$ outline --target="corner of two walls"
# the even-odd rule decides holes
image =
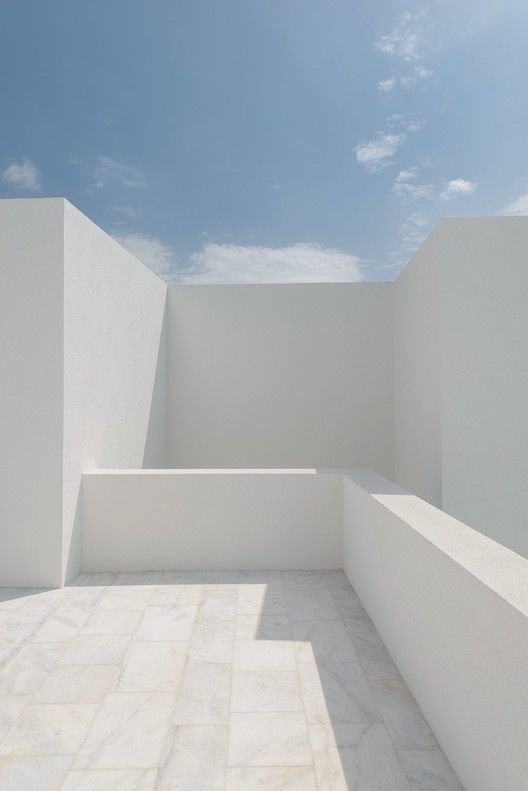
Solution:
[[[144,466],[164,466],[166,459],[165,430],[166,334],[164,330],[167,286],[164,282],[66,201],[64,231],[64,321],[63,344],[64,370],[62,570],[60,583],[64,583],[78,574],[82,566],[82,472],[100,468],[140,468]]]

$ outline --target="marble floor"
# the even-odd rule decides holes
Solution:
[[[263,790],[454,791],[461,788],[359,600],[341,571],[329,572],[200,572],[85,574],[62,590],[0,589],[0,790],[5,791],[169,791]]]

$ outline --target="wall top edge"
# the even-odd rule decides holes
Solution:
[[[371,470],[344,470],[344,476],[430,543],[525,616],[528,617],[528,560],[506,547],[405,490]]]
[[[313,468],[283,469],[279,468],[262,469],[260,468],[251,468],[247,469],[241,468],[190,468],[186,469],[180,468],[171,469],[167,468],[157,469],[141,469],[99,469],[82,473],[85,476],[115,476],[119,475],[152,476],[163,475],[167,476],[198,475],[307,475],[313,475],[333,473],[339,473],[339,470],[320,470]]]

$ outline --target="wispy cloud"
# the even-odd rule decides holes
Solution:
[[[190,269],[179,278],[183,283],[271,283],[306,282],[353,282],[365,280],[357,255],[315,244],[300,243],[280,248],[219,244],[208,243],[190,257]]]
[[[460,195],[466,195],[474,193],[476,189],[476,182],[474,182],[460,178],[452,180],[446,182],[440,196],[444,200],[450,200]]]
[[[159,275],[162,276],[169,276],[173,273],[176,266],[175,258],[172,249],[156,237],[140,233],[114,234],[114,239],[118,242],[143,263]]]
[[[400,197],[408,197],[416,199],[430,197],[434,194],[434,190],[431,184],[420,184],[416,182],[419,176],[419,169],[416,165],[409,168],[401,170],[396,177],[392,189],[393,193]]]
[[[13,162],[3,171],[1,179],[4,184],[18,191],[24,191],[36,193],[42,190],[41,177],[39,169],[35,163],[27,158],[19,162]]]
[[[505,207],[504,208],[501,213],[504,215],[508,215],[523,216],[528,215],[528,193],[527,193],[520,196]]]
[[[94,186],[99,189],[110,183],[117,183],[129,188],[148,186],[148,182],[143,174],[141,170],[124,163],[120,162],[109,157],[101,155],[97,157],[96,164],[92,172],[92,177],[94,182]]]
[[[394,89],[396,82],[396,78],[389,78],[384,80],[380,80],[377,84],[377,89],[380,94],[385,95],[389,93]]]
[[[401,242],[404,252],[407,257],[413,254],[421,245],[428,236],[431,221],[429,217],[421,212],[414,212],[404,221],[400,227],[399,232]]]
[[[426,10],[423,9],[415,13],[407,11],[401,14],[396,25],[390,33],[381,37],[375,44],[376,49],[387,55],[399,58],[409,62],[415,61],[423,56],[427,26]]]
[[[403,133],[395,134],[391,133],[387,134],[378,133],[377,137],[371,141],[361,143],[355,146],[354,150],[356,154],[357,161],[366,168],[368,172],[372,173],[376,172],[393,163],[392,158],[398,149],[405,143],[406,137]]]

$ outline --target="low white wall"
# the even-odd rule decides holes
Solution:
[[[169,287],[169,466],[176,468],[268,468],[369,466],[387,475],[392,475],[392,308],[390,283],[227,285],[176,285]]]
[[[99,471],[83,475],[83,505],[84,509],[82,567],[83,571],[103,571],[194,569],[285,569],[336,568],[342,566],[342,475],[307,470],[293,471],[270,470],[266,471],[174,471],[123,470],[119,471]]]
[[[467,791],[519,791],[526,788],[528,773],[528,561],[372,472],[352,471],[344,479],[344,564],[345,570]]]

